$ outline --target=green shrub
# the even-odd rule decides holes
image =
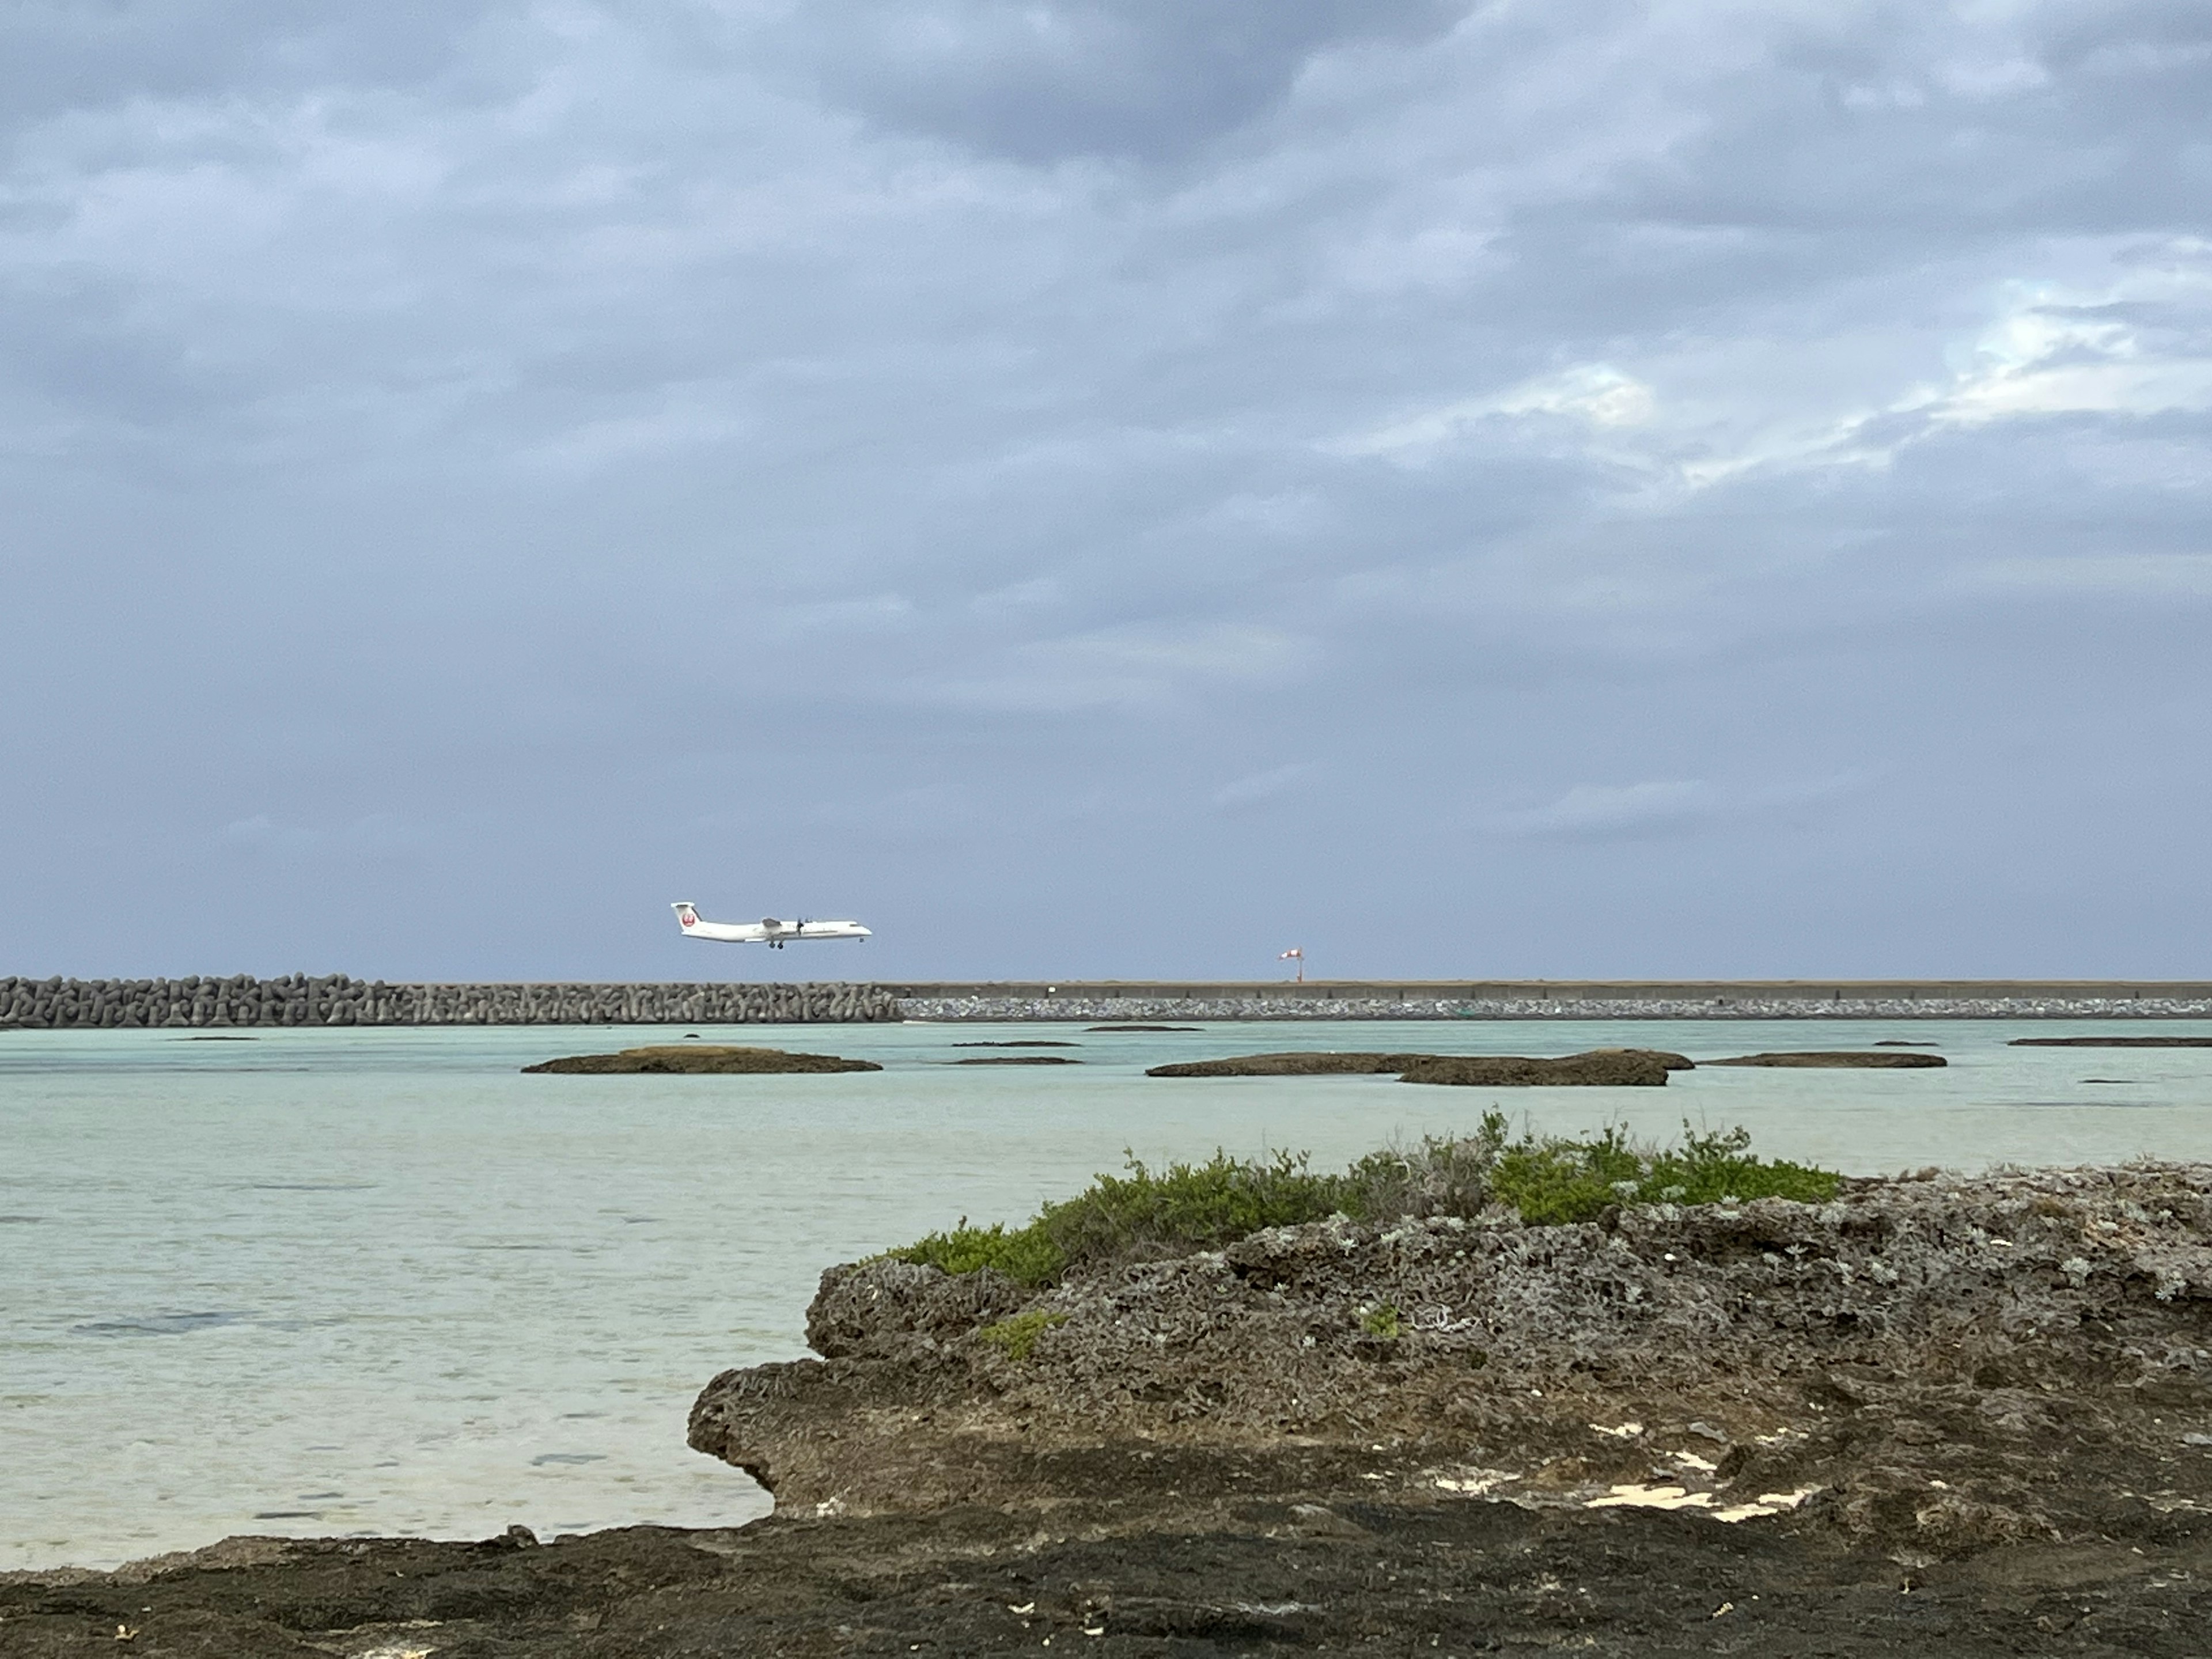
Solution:
[[[1676,1201],[1694,1204],[1777,1197],[1809,1203],[1824,1202],[1834,1196],[1842,1178],[1835,1172],[1781,1160],[1767,1162],[1749,1155],[1750,1132],[1740,1127],[1699,1135],[1685,1121],[1682,1152],[1661,1155],[1667,1166],[1661,1185],[1680,1185],[1686,1191]]]
[[[933,1233],[914,1244],[884,1253],[894,1259],[935,1267],[950,1274],[965,1273],[988,1267],[995,1269],[1024,1285],[1039,1285],[1056,1279],[1066,1264],[1065,1257],[1035,1221],[1011,1233],[999,1223],[984,1229],[969,1226],[964,1219],[949,1233]]]
[[[1510,1127],[1502,1112],[1486,1112],[1474,1134],[1464,1137],[1426,1137],[1418,1149],[1389,1148],[1368,1154],[1353,1164],[1339,1182],[1340,1206],[1351,1217],[1378,1224],[1438,1215],[1474,1216],[1490,1203],[1492,1170],[1508,1143]]]
[[[1619,1126],[1609,1126],[1594,1139],[1576,1141],[1557,1139],[1537,1139],[1528,1135],[1502,1149],[1490,1175],[1493,1199],[1518,1211],[1523,1220],[1533,1224],[1555,1224],[1595,1218],[1607,1205],[1632,1200],[1647,1171],[1647,1159],[1631,1146]]]
[[[1501,1151],[1491,1175],[1491,1188],[1497,1200],[1511,1206],[1531,1224],[1553,1224],[1595,1219],[1610,1205],[1669,1202],[1699,1204],[1777,1197],[1817,1203],[1833,1196],[1840,1178],[1836,1173],[1783,1161],[1767,1163],[1748,1154],[1749,1132],[1740,1127],[1700,1134],[1686,1121],[1680,1151],[1636,1146],[1616,1125],[1588,1140],[1538,1139],[1528,1134]]]
[[[1364,1311],[1361,1316],[1361,1327],[1367,1334],[1383,1340],[1394,1340],[1402,1334],[1403,1328],[1400,1313],[1394,1305],[1384,1304]]]
[[[1579,1139],[1523,1133],[1514,1139],[1504,1114],[1492,1110],[1471,1136],[1425,1139],[1419,1147],[1369,1153],[1340,1176],[1315,1175],[1304,1154],[1279,1153],[1266,1162],[1235,1161],[1218,1150],[1205,1164],[1172,1164],[1157,1173],[1130,1155],[1122,1176],[1103,1175],[1077,1197],[1048,1204],[1021,1228],[959,1226],[886,1254],[956,1274],[991,1267],[1028,1286],[1049,1285],[1074,1268],[1180,1256],[1225,1245],[1266,1228],[1320,1220],[1339,1212],[1377,1226],[1433,1216],[1474,1217],[1502,1204],[1532,1225],[1594,1220],[1610,1206],[1669,1202],[1698,1204],[1777,1197],[1817,1203],[1833,1196],[1841,1178],[1832,1171],[1753,1156],[1742,1127],[1698,1133],[1686,1121],[1679,1149],[1634,1144],[1618,1125]]]
[[[1000,1348],[1009,1358],[1018,1363],[1026,1360],[1040,1335],[1048,1328],[1066,1323],[1068,1315],[1042,1310],[1030,1310],[981,1328],[975,1334],[984,1341]]]
[[[1262,1229],[1325,1218],[1340,1209],[1341,1180],[1310,1173],[1305,1154],[1279,1153],[1266,1164],[1237,1161],[1219,1151],[1205,1164],[1171,1164],[1158,1173],[1128,1155],[1124,1176],[1101,1175],[1089,1189],[1070,1200],[1046,1204],[1036,1224],[1068,1262],[1091,1263],[1176,1256],[1221,1247]]]

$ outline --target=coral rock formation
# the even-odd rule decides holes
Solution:
[[[1559,1058],[1481,1055],[1452,1055],[1420,1053],[1302,1052],[1268,1053],[1208,1060],[1170,1063],[1149,1068],[1146,1076],[1166,1078],[1399,1074],[1405,1082],[1485,1086],[1588,1085],[1592,1086],[1663,1086],[1668,1071],[1690,1068],[1692,1063],[1682,1055],[1648,1049],[1603,1048]]]
[[[757,1074],[847,1073],[881,1071],[876,1062],[821,1054],[796,1053],[771,1048],[687,1043],[628,1048],[617,1053],[562,1057],[521,1068],[524,1073],[577,1074]]]
[[[692,1445],[754,1472],[787,1514],[885,1514],[969,1503],[1046,1507],[1141,1464],[1236,1461],[1239,1498],[1283,1491],[1420,1504],[1480,1495],[1543,1508],[1636,1505],[1695,1509],[1723,1520],[1789,1514],[1792,1524],[1932,1556],[2007,1540],[2126,1535],[2212,1501],[2212,1165],[2148,1165],[1861,1183],[1831,1203],[1628,1206],[1591,1224],[1533,1227],[1505,1215],[1408,1221],[1380,1231],[1340,1219],[1255,1233],[1219,1251],[1084,1273],[1036,1292],[988,1270],[959,1275],[884,1259],[830,1269],[809,1312],[808,1340],[822,1358],[724,1373],[699,1396],[690,1423]]]
[[[1942,1055],[1899,1051],[1893,1048],[1877,1051],[1807,1051],[1765,1053],[1700,1061],[1703,1066],[1820,1069],[1924,1069],[1947,1066],[1948,1061]]]

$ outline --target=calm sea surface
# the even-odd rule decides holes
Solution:
[[[1466,1129],[1494,1103],[1542,1130],[1587,1131],[1611,1120],[1665,1138],[1681,1122],[1750,1127],[1759,1150],[1869,1174],[1914,1166],[2212,1158],[2212,1051],[2008,1049],[2014,1035],[2212,1034],[2212,1024],[1645,1023],[1215,1025],[1190,1035],[1097,1036],[1070,1025],[700,1029],[702,1036],[877,1059],[882,1073],[772,1078],[522,1077],[526,1062],[681,1036],[672,1028],[261,1031],[243,1041],[195,1041],[179,1032],[0,1033],[0,1567],[106,1564],[238,1534],[485,1535],[520,1521],[546,1534],[623,1523],[734,1524],[768,1509],[750,1480],[684,1447],[690,1401],[718,1370],[802,1353],[803,1310],[821,1269],[961,1218],[1018,1220],[1133,1152],[1146,1161],[1302,1148],[1328,1167],[1393,1139]],[[1936,1042],[1950,1068],[1905,1073],[1698,1070],[1658,1091],[1424,1089],[1375,1079],[1146,1080],[1160,1060],[1291,1048],[1551,1054],[1620,1042],[1713,1056],[1773,1048],[1863,1047],[1883,1036]],[[1046,1036],[1076,1042],[1080,1067],[954,1067],[961,1043]]]

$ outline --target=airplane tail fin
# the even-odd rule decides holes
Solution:
[[[682,929],[688,931],[698,925],[700,920],[694,904],[690,902],[675,902],[672,906]]]

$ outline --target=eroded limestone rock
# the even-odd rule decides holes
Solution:
[[[1277,1480],[1425,1502],[1478,1494],[1543,1507],[1651,1501],[1734,1518],[1778,1516],[1938,1555],[2009,1540],[2087,1536],[2150,1522],[2178,1504],[2212,1507],[2212,1455],[2182,1438],[2212,1424],[2212,1165],[2145,1165],[1852,1183],[1832,1202],[1626,1207],[1594,1224],[1532,1227],[1505,1213],[1370,1227],[1340,1219],[1255,1233],[1223,1250],[1085,1273],[1044,1290],[882,1260],[830,1269],[809,1316],[817,1360],[724,1373],[694,1407],[691,1443],[762,1474],[785,1512],[886,1513],[958,1502],[1050,1504],[1066,1470],[1176,1452],[1247,1457],[1249,1497]]]

